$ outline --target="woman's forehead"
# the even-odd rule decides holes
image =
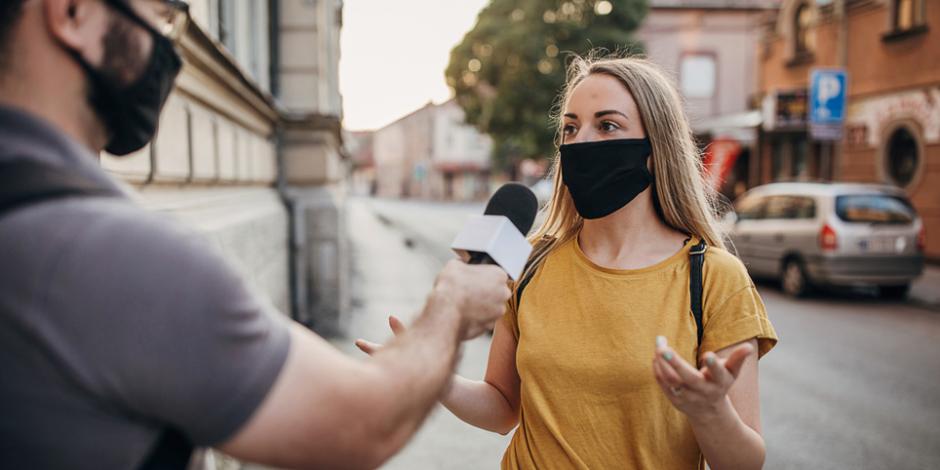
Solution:
[[[578,114],[579,118],[583,118],[582,113],[592,114],[598,111],[613,109],[624,113],[631,117],[636,115],[636,105],[631,95],[627,89],[617,78],[604,74],[592,74],[585,78],[575,86],[566,104],[565,114],[571,113]]]

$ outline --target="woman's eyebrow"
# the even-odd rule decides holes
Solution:
[[[619,111],[613,110],[602,110],[604,111],[599,111],[595,113],[595,118],[599,118],[608,115],[612,114],[616,114],[621,116],[624,118],[629,120],[629,117],[623,113]]]

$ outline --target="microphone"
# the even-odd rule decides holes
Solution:
[[[470,264],[494,264],[500,266],[514,280],[518,280],[533,248],[525,237],[533,225],[538,208],[538,202],[533,192],[526,186],[516,183],[507,183],[497,190],[487,204],[484,215],[472,217],[457,236],[451,246],[454,251]]]

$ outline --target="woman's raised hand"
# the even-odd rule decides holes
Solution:
[[[707,352],[703,357],[705,366],[700,369],[695,368],[669,348],[664,337],[659,336],[656,342],[656,354],[653,361],[653,369],[656,380],[663,392],[674,406],[691,418],[704,418],[719,412],[722,406],[727,405],[727,393],[736,380],[747,357],[754,352],[754,348],[746,343],[735,347],[726,358],[721,358],[713,352]]]
[[[359,338],[355,343],[358,348],[367,354],[372,355],[384,346],[381,344],[372,342]],[[388,318],[390,328],[396,337],[404,332],[406,328],[401,320],[397,317],[391,314]]]

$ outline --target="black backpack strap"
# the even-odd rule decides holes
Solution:
[[[538,241],[532,251],[523,271],[524,275],[517,285],[515,293],[515,301],[516,311],[518,311],[522,296],[524,290],[534,276],[535,271],[530,271],[532,264],[551,244],[554,239],[546,236]]]
[[[178,470],[187,468],[192,457],[193,447],[189,440],[181,433],[173,429],[168,428],[163,433],[151,452],[139,468],[139,470]]]
[[[20,160],[11,162],[0,164],[0,215],[22,207],[48,200],[73,196],[109,195],[110,191],[94,181],[72,172],[49,165],[28,160]]]
[[[530,266],[528,262],[524,271],[526,274],[520,281],[517,287],[516,292],[515,300],[516,310],[518,313],[518,307],[521,301],[522,295],[524,290],[534,276],[534,273],[526,272]]]
[[[704,256],[707,249],[706,241],[702,241],[690,249],[690,277],[689,284],[691,309],[696,323],[697,331],[697,345],[701,345],[704,330],[703,323],[703,309],[702,305],[703,293],[703,272]]]

